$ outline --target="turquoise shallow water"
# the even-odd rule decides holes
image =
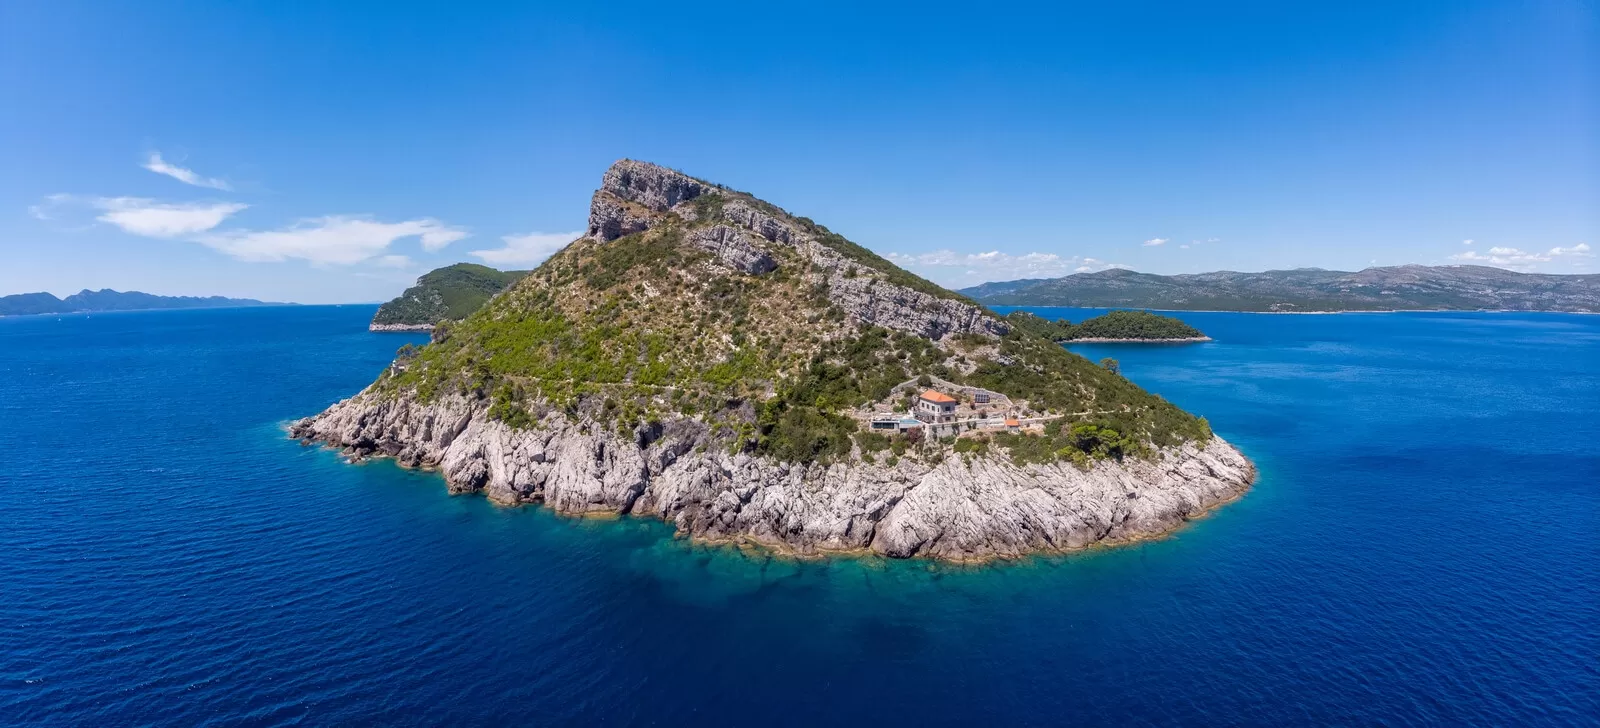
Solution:
[[[356,466],[284,439],[282,424],[360,389],[411,336],[365,333],[371,307],[307,307],[0,319],[0,723],[57,725],[359,723],[889,724],[1597,724],[1600,708],[1600,316],[1436,314],[1290,316],[1183,314],[1218,342],[1192,346],[1081,346],[1085,356],[1119,358],[1128,377],[1202,415],[1259,463],[1263,479],[1249,495],[1166,540],[1125,548],[972,569],[870,559],[800,562],[683,543],[652,520],[577,521],[445,494],[438,477],[379,463]],[[1089,312],[1040,310],[1081,320]]]

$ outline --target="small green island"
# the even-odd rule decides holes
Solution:
[[[400,296],[381,305],[368,328],[373,331],[429,331],[445,320],[462,320],[477,310],[493,296],[527,275],[528,271],[503,271],[477,264],[459,263],[430,271],[417,279],[416,285],[405,290]]]
[[[1176,318],[1139,310],[1114,310],[1077,324],[1065,319],[1049,320],[1026,311],[1013,311],[1005,317],[1013,326],[1061,343],[1178,343],[1205,342],[1213,340],[1194,327]]]

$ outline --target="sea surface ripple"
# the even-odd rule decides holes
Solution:
[[[285,439],[283,425],[360,390],[413,335],[366,333],[372,308],[353,305],[0,318],[0,725],[664,724],[1573,725],[1600,724],[1600,317],[1546,314],[1180,315],[1217,340],[1192,346],[1074,346],[1089,358],[1116,357],[1129,378],[1200,415],[1259,463],[1263,478],[1248,496],[1162,541],[1070,556],[968,568],[864,558],[806,562],[684,542],[652,519],[578,520],[446,494],[439,477],[380,462],[358,465]],[[1093,311],[1036,309],[1079,320]]]

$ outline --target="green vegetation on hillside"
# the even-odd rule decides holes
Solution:
[[[1076,326],[1066,319],[1049,320],[1026,311],[1012,311],[1004,317],[1015,328],[1046,339],[1059,342],[1074,338],[1076,331]]]
[[[1200,338],[1204,336],[1199,330],[1176,318],[1138,310],[1118,310],[1085,320],[1077,325],[1075,338],[1158,339]]]
[[[1023,325],[1002,336],[969,332],[936,341],[848,317],[799,248],[775,242],[762,248],[778,265],[763,275],[737,272],[692,243],[694,227],[723,223],[720,209],[738,194],[725,189],[694,199],[695,221],[660,213],[647,230],[606,242],[582,237],[471,315],[436,331],[434,341],[378,380],[377,392],[410,393],[426,401],[452,393],[481,399],[492,417],[514,427],[532,427],[553,410],[625,434],[670,418],[689,417],[704,423],[718,447],[794,462],[827,462],[853,457],[855,452],[893,457],[950,452],[953,444],[863,432],[850,411],[888,398],[895,385],[922,377],[936,377],[1025,399],[1035,411],[1065,415],[1066,434],[1028,437],[1010,456],[1033,463],[1032,448],[1045,448],[1054,459],[1119,458],[1210,436],[1204,423]],[[834,235],[822,242],[864,266],[857,275],[954,299],[960,298],[851,243]],[[810,221],[787,218],[790,223],[820,236],[833,235]],[[1073,424],[1093,425],[1094,438]],[[762,202],[768,214],[788,216]],[[978,452],[964,443],[965,456]]]
[[[485,266],[468,263],[459,263],[432,271],[420,277],[416,285],[408,289],[400,296],[380,306],[372,323],[379,325],[413,325],[436,324],[441,321],[463,319],[478,309],[490,298],[525,275],[528,271],[501,271]]]
[[[1064,319],[1051,321],[1025,311],[1014,311],[1005,317],[1015,327],[1057,342],[1094,338],[1140,340],[1181,339],[1202,338],[1205,334],[1178,319],[1145,311],[1129,310],[1116,310],[1084,321],[1075,325]]]

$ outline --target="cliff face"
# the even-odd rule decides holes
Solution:
[[[639,429],[625,437],[597,423],[551,412],[534,428],[514,429],[485,417],[481,404],[459,396],[428,404],[365,393],[291,426],[292,436],[341,447],[354,457],[391,456],[408,465],[440,468],[452,493],[480,493],[503,504],[541,503],[567,515],[600,512],[661,517],[685,535],[713,541],[740,540],[805,554],[867,550],[892,557],[922,556],[959,561],[1014,557],[1036,552],[1058,552],[1161,535],[1246,491],[1256,475],[1252,464],[1222,438],[1168,449],[1148,460],[1102,461],[1085,471],[1067,463],[1019,466],[999,457],[900,458],[893,466],[884,458],[828,465],[783,463],[718,448],[703,423],[687,418]]]

